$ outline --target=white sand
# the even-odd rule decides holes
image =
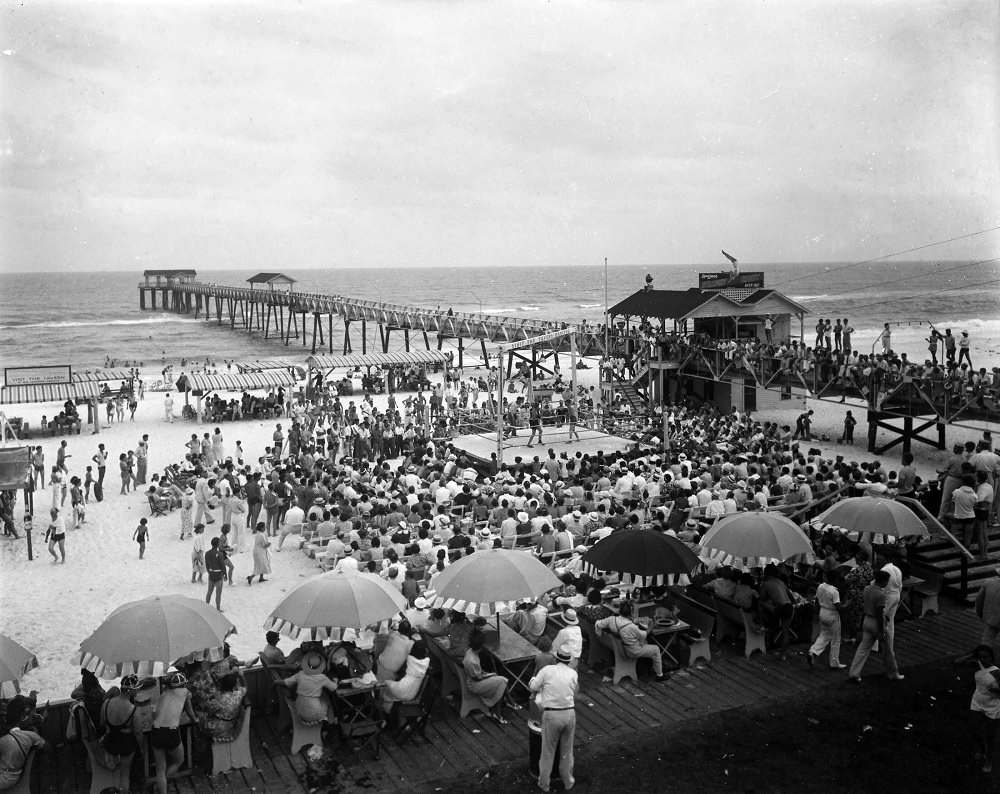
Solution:
[[[78,672],[70,662],[81,641],[93,632],[111,610],[129,601],[155,594],[179,593],[204,598],[206,585],[190,584],[190,541],[179,542],[179,513],[150,520],[151,534],[144,561],[138,560],[138,546],[130,539],[139,519],[150,515],[143,492],[121,496],[116,462],[119,453],[134,448],[144,432],[150,435],[149,475],[182,458],[189,435],[214,430],[212,425],[179,421],[170,424],[163,421],[162,393],[148,393],[140,405],[135,422],[117,423],[95,435],[29,439],[28,443],[44,447],[47,467],[53,465],[60,440],[68,438],[70,473],[82,476],[99,442],[111,453],[103,503],[90,502],[85,527],[67,532],[67,564],[53,564],[42,541],[50,498],[47,488],[36,492],[34,561],[28,561],[25,540],[0,539],[0,629],[37,654],[41,666],[23,679],[25,689],[38,689],[43,700],[66,697],[78,681]],[[295,585],[318,572],[313,561],[291,546],[271,556],[273,572],[267,583],[247,586],[244,578],[253,567],[248,551],[235,556],[235,585],[224,588],[223,609],[240,631],[230,642],[237,657],[251,656],[263,646],[263,623],[277,602]],[[228,455],[240,439],[248,461],[253,462],[269,442],[275,422],[246,421],[221,424]],[[838,437],[846,407],[811,400],[815,412],[814,431]],[[945,454],[921,445],[913,446],[922,476],[930,476]],[[847,459],[870,459],[865,450],[866,427],[864,409],[854,408],[859,421],[854,449],[846,453]],[[36,426],[41,415],[54,413],[51,405],[17,406],[7,413],[22,416]],[[801,408],[797,402],[791,407],[759,416],[792,425]],[[948,441],[979,437],[980,433],[949,428]],[[834,443],[812,442],[831,456],[845,450]],[[899,459],[899,448],[882,457],[887,467],[895,468]],[[580,372],[582,384],[596,383],[596,368]],[[175,394],[175,409],[178,413],[183,400]],[[288,651],[294,644],[283,638],[282,645]],[[375,400],[384,409],[386,397]],[[147,382],[158,378],[150,371]]]

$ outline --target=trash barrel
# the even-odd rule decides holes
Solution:
[[[529,774],[537,778],[539,771],[539,766],[542,748],[542,727],[540,721],[529,719],[528,723],[529,735]],[[558,778],[558,760],[561,742],[556,745],[553,765],[556,771],[556,775]]]

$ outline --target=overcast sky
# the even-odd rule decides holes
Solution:
[[[602,263],[721,263],[720,247],[748,262],[860,260],[999,225],[998,18],[996,2],[708,1],[684,2],[135,3],[7,4],[0,61],[0,268],[5,271],[166,267],[282,269],[334,266],[597,264]],[[942,258],[999,256],[1000,231],[924,253]]]

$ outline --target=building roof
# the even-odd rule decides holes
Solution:
[[[639,290],[609,309],[609,315],[619,315],[679,319],[702,304],[716,296],[717,293],[703,292],[695,287],[687,290]]]
[[[436,350],[415,350],[407,352],[359,354],[311,356],[307,359],[307,364],[310,368],[323,369],[348,368],[400,364],[442,363],[448,360],[447,352]]]
[[[294,283],[298,280],[281,273],[271,272],[261,272],[247,279],[248,283],[255,284],[259,283],[263,284],[274,283]]]
[[[196,270],[192,269],[167,269],[161,270],[153,269],[151,270],[144,270],[143,275],[145,277],[165,277],[188,276],[196,276]]]
[[[609,309],[608,316],[629,316],[680,320],[698,316],[734,316],[752,313],[808,313],[805,308],[776,290],[770,289],[757,290],[743,300],[737,300],[717,291],[702,291],[695,287],[687,290],[640,290]]]

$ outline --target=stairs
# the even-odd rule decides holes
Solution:
[[[944,588],[960,598],[961,588],[962,552],[952,544],[950,540],[941,534],[936,520],[926,517],[924,522],[932,535],[909,550],[908,559],[912,562],[934,569],[944,575]],[[989,547],[990,559],[985,561],[976,560],[967,560],[968,577],[968,587],[966,600],[973,601],[985,581],[995,576],[997,567],[1000,567],[1000,527],[993,526],[989,530]]]
[[[619,383],[615,383],[613,388],[616,393],[621,394],[630,405],[634,413],[640,413],[645,412],[647,405],[645,399],[635,386],[629,384]]]

